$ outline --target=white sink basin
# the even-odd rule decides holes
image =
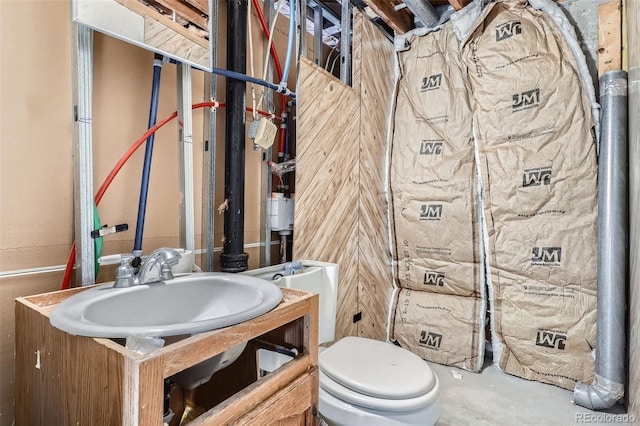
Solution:
[[[119,338],[136,335],[160,337],[199,333],[240,323],[264,314],[278,305],[282,298],[280,288],[268,281],[255,277],[224,273],[197,273],[178,277],[168,281],[122,288],[112,288],[112,283],[90,289],[66,299],[55,308],[50,317],[50,321],[53,326],[74,335],[111,338]]]

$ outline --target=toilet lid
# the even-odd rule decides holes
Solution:
[[[377,398],[392,399],[410,399],[425,395],[434,387],[436,380],[432,371],[426,362],[416,355],[406,350],[392,344],[370,339],[354,337],[345,337],[318,355],[320,371],[337,383],[356,392]]]
[[[400,399],[396,399],[378,398],[354,391],[336,382],[320,371],[319,376],[320,387],[321,389],[320,395],[321,407],[323,399],[323,391],[332,395],[340,401],[362,407],[380,411],[405,412],[416,410],[423,409],[435,403],[439,395],[439,387],[437,379],[435,377],[435,385],[431,391],[416,398]]]

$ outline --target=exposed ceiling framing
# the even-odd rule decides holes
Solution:
[[[324,42],[335,48],[341,36],[341,17],[342,1],[350,1],[352,5],[363,11],[364,15],[376,25],[388,39],[392,39],[394,33],[403,34],[415,27],[417,19],[412,10],[422,17],[415,8],[406,7],[410,3],[414,5],[422,1],[427,6],[437,7],[450,4],[454,9],[459,10],[468,4],[472,0],[414,0],[405,5],[404,0],[307,0],[308,16],[313,17],[313,8],[318,6],[323,10],[322,22]],[[208,0],[137,0],[164,14],[203,37],[208,38]]]
[[[404,4],[401,0],[362,0],[374,14],[382,20],[389,27],[398,34],[403,34],[415,27],[414,22],[414,15]],[[449,4],[456,10],[459,10],[468,4],[472,0],[422,0],[426,3],[430,3],[433,7]]]
[[[365,16],[376,25],[387,38],[392,40],[394,33],[403,34],[415,27],[415,17],[411,10],[406,6],[403,0],[349,0],[352,5],[362,11]],[[307,0],[308,6],[319,5],[325,12],[325,18],[324,29],[335,28],[336,37],[340,37],[339,31],[340,27],[341,5],[342,0]],[[471,0],[421,0],[435,7],[442,6],[450,4],[455,10],[459,10],[471,2]],[[332,24],[326,20],[327,15],[332,18]]]

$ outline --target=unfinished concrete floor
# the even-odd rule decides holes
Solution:
[[[625,408],[619,404],[607,413],[597,413],[573,404],[573,392],[554,386],[530,381],[506,374],[487,362],[481,373],[472,373],[456,368],[430,363],[440,382],[442,414],[437,426],[508,426],[525,425],[548,426],[563,426],[587,424],[594,425],[640,425],[640,419],[625,419]]]

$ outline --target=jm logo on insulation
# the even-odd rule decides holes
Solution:
[[[436,272],[434,271],[427,271],[424,275],[424,285],[430,285],[443,287],[444,286],[445,274]]]
[[[566,333],[552,330],[539,329],[537,333],[536,340],[536,345],[538,346],[555,349],[565,350],[567,337]]]
[[[539,186],[544,185],[550,185],[551,182],[552,172],[551,168],[547,169],[541,170],[525,170],[523,174],[523,187]]]
[[[510,21],[503,24],[501,24],[495,27],[496,33],[496,41],[501,41],[522,33],[521,21]]]
[[[440,141],[430,141],[426,140],[421,142],[419,154],[422,155],[441,155],[443,150],[443,143]]]
[[[441,85],[442,81],[442,73],[423,78],[420,90],[421,92],[439,89]]]
[[[512,95],[512,108],[513,112],[515,112],[539,106],[541,98],[540,95],[540,91],[537,87],[536,89],[529,90],[521,93]]]
[[[562,247],[533,247],[532,252],[532,264],[537,265],[558,265],[561,263],[562,253]]]
[[[442,204],[422,204],[420,212],[420,220],[441,220],[443,207]]]
[[[425,347],[436,350],[440,348],[442,341],[443,335],[431,332],[427,333],[427,331],[422,331],[420,337],[419,341],[419,345]]]

